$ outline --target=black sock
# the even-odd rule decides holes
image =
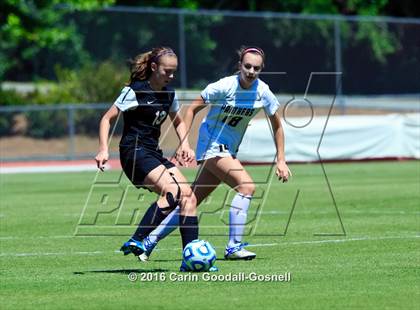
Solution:
[[[198,239],[198,221],[197,216],[186,216],[180,215],[180,231],[182,240],[183,248],[184,249],[187,244],[192,241],[196,239]]]
[[[136,231],[132,236],[135,240],[140,241],[146,237],[151,232],[165,219],[167,215],[163,213],[162,212],[159,207],[158,208],[157,202],[154,202],[148,209],[141,220]]]

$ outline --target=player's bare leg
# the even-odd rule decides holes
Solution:
[[[141,241],[155,228],[164,220],[166,216],[178,206],[180,206],[180,212],[178,216],[182,218],[180,228],[184,246],[192,235],[196,240],[198,233],[196,211],[196,201],[195,196],[181,173],[177,171],[176,176],[162,165],[160,165],[149,173],[142,184],[160,195],[159,199],[147,210],[132,238],[124,244],[121,250],[126,254],[132,253],[137,257],[146,251],[146,248]]]
[[[242,238],[244,233],[246,222],[248,209],[250,205],[251,199],[255,191],[255,186],[253,181],[240,162],[240,161],[232,157],[215,157],[207,160],[204,164],[209,171],[220,180],[224,182],[237,191],[237,193],[232,201],[229,216],[230,220],[229,225],[229,242],[225,251],[225,259],[238,259],[247,260],[254,259],[256,254],[243,248],[248,244],[242,242]]]
[[[175,230],[179,224],[179,208],[177,208],[169,214],[156,229],[151,232],[143,241],[146,251],[139,256],[140,261],[148,261],[151,254],[157,243]],[[197,206],[213,192],[221,182],[218,178],[211,173],[208,169],[202,167],[195,181],[192,186],[193,191],[197,200]],[[188,182],[178,169],[176,167],[169,169],[169,170],[179,182],[181,184],[187,184]]]

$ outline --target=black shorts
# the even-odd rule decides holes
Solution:
[[[163,165],[168,169],[175,167],[174,164],[164,157],[161,150],[151,150],[146,148],[140,147],[135,148],[133,147],[126,147],[120,146],[120,161],[124,172],[128,178],[137,188],[144,187],[143,185],[144,180],[149,173],[158,166]]]

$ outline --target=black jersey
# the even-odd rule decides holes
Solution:
[[[161,132],[161,125],[167,117],[169,112],[178,110],[178,103],[175,97],[175,91],[171,88],[166,87],[161,91],[157,92],[152,89],[147,81],[136,81],[123,89],[119,97],[114,104],[123,112],[124,127],[122,137],[120,142],[120,146],[129,147],[131,146],[136,147],[140,146],[155,150],[158,149],[159,139]]]

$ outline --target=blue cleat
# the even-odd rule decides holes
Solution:
[[[218,272],[219,271],[218,267],[214,266],[212,266],[211,268],[210,266],[209,272]]]
[[[138,256],[145,252],[146,250],[143,244],[140,242],[132,238],[130,240],[124,243],[120,249],[124,254],[125,255],[127,255],[131,253],[136,256]]]

